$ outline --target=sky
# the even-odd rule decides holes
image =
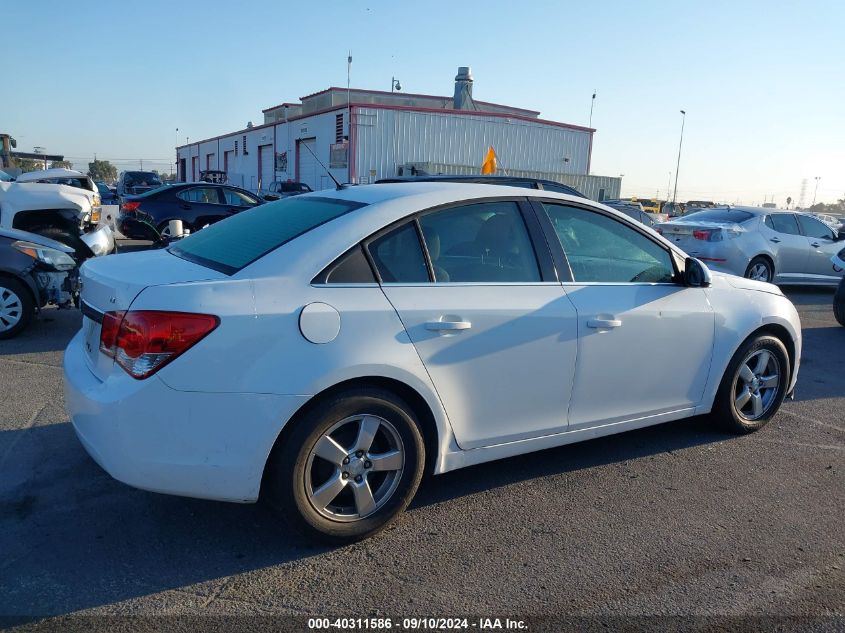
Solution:
[[[798,202],[805,179],[805,202],[832,202],[845,196],[845,1],[676,1],[440,2],[354,1],[297,3],[265,0],[80,1],[72,5],[54,0],[22,2],[4,0],[0,52],[5,67],[0,95],[0,131],[12,134],[22,152],[38,146],[63,155],[84,171],[93,156],[110,160],[121,169],[143,167],[170,171],[176,141],[198,140],[263,122],[262,109],[333,86],[346,86],[347,52],[352,50],[352,87],[389,90],[392,76],[399,78],[405,92],[451,95],[457,66],[472,66],[475,99],[539,110],[544,119],[587,125],[592,93],[596,93],[592,123],[595,130],[591,173],[623,177],[622,195],[663,196],[674,183],[683,109],[686,116],[678,184],[678,200],[705,199],[752,204],[772,199],[782,207],[788,195]]]

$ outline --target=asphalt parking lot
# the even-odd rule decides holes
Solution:
[[[427,480],[410,510],[382,535],[352,546],[334,549],[305,543],[260,506],[225,504],[165,496],[135,490],[111,479],[87,455],[74,435],[63,407],[61,362],[64,346],[81,324],[79,312],[51,310],[19,339],[0,343],[0,627],[70,614],[111,615],[279,614],[363,617],[374,615],[546,616],[563,613],[580,616],[813,616],[821,628],[845,627],[845,330],[833,321],[832,291],[804,289],[788,293],[801,311],[805,347],[797,393],[764,431],[742,438],[723,434],[698,418],[487,464]]]

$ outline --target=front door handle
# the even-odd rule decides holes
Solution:
[[[456,331],[471,329],[471,322],[465,321],[431,321],[425,323],[426,329],[433,331]]]
[[[591,328],[603,329],[604,328],[616,328],[622,326],[622,321],[617,319],[591,319],[587,321],[587,326]]]
[[[816,242],[815,243],[811,243],[811,246],[815,248],[819,248],[820,246],[820,244]]]
[[[772,238],[770,241],[774,243],[779,243],[782,241],[779,238],[775,237],[776,238]]]

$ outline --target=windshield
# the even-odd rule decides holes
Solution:
[[[255,207],[205,228],[171,246],[168,251],[179,257],[231,275],[289,241],[317,227],[342,215],[365,205],[357,202],[315,197],[292,197],[283,200]]]
[[[102,183],[96,183],[97,188],[100,193],[103,194],[109,195],[111,193],[110,190],[107,185],[106,185]]]
[[[735,223],[742,223],[754,217],[754,214],[745,211],[730,209],[712,209],[710,210],[704,210],[693,213],[691,221],[698,222]]]
[[[130,186],[158,186],[162,184],[162,182],[157,174],[150,172],[126,172],[125,177],[125,185]]]
[[[311,190],[309,186],[303,183],[297,183],[282,183],[281,187],[281,191],[285,193],[310,192]]]

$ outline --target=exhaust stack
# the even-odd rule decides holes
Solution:
[[[463,110],[474,109],[474,104],[472,94],[473,81],[470,67],[458,67],[458,73],[455,78],[454,99],[454,110]]]

